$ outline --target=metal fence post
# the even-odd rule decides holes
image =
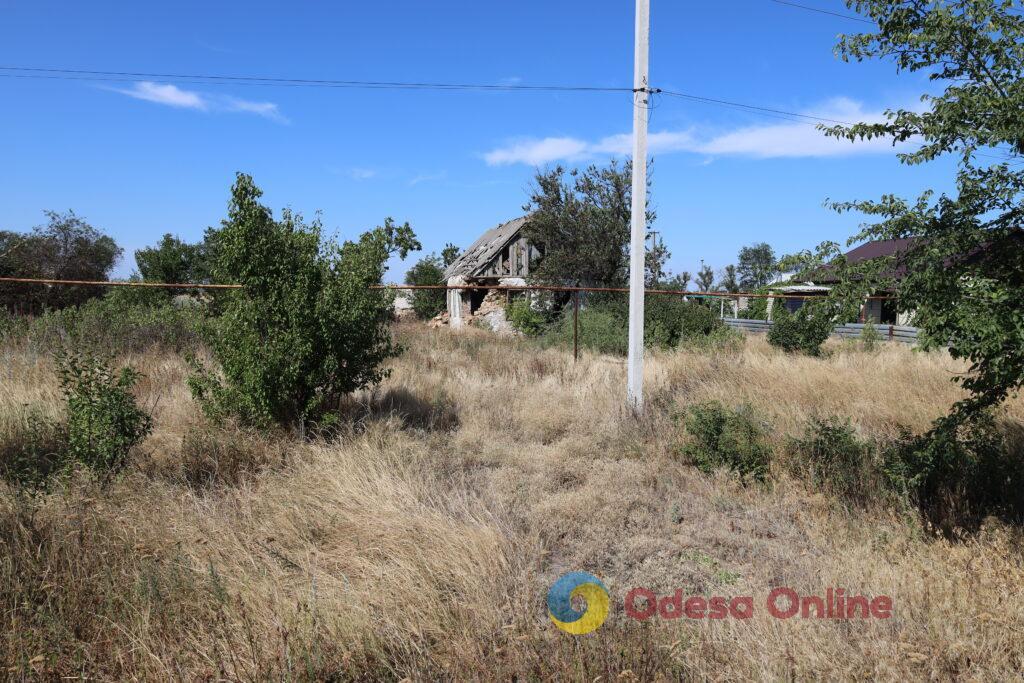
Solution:
[[[579,290],[574,290],[573,303],[574,308],[573,317],[573,340],[574,362],[578,361],[578,326],[579,304]]]

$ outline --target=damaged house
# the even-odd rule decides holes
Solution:
[[[453,328],[457,328],[474,318],[484,318],[486,323],[495,330],[504,323],[504,304],[506,295],[492,288],[504,286],[514,287],[525,286],[531,264],[543,256],[541,250],[526,239],[521,232],[531,216],[526,215],[507,222],[486,231],[445,270],[444,276],[447,286],[474,285],[476,289],[449,289],[447,293],[447,316]]]

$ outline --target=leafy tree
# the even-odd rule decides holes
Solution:
[[[261,427],[276,425],[298,427],[301,434],[309,421],[326,424],[342,395],[380,381],[387,374],[380,364],[399,353],[388,328],[392,306],[389,293],[369,287],[382,281],[388,258],[395,253],[402,257],[420,246],[408,224],[396,225],[390,218],[382,225],[343,245],[322,242],[320,222],[304,223],[302,217],[286,210],[279,221],[258,201],[261,193],[249,175],[237,174],[227,218],[213,235],[214,277],[244,285],[243,289],[224,293],[223,312],[208,342],[220,367],[217,373],[198,365],[190,383],[192,390],[211,418],[235,415],[244,423]]]
[[[913,202],[887,194],[876,201],[852,201],[833,204],[839,211],[858,210],[876,219],[849,241],[911,238],[907,248],[895,257],[853,267],[841,262],[836,245],[824,244],[819,252],[847,275],[838,293],[849,303],[872,289],[896,287],[899,311],[912,312],[925,348],[947,347],[953,356],[970,362],[970,373],[956,378],[971,394],[954,408],[953,418],[968,417],[998,403],[1021,387],[1024,377],[1024,241],[1022,234],[1024,179],[1024,77],[1024,18],[1009,0],[958,0],[934,1],[848,0],[847,5],[875,21],[878,31],[841,37],[836,53],[845,60],[885,59],[893,61],[898,71],[921,72],[943,91],[922,96],[922,109],[888,111],[884,122],[831,127],[826,134],[847,139],[889,138],[895,143],[920,142],[898,156],[905,165],[923,164],[952,153],[958,161],[954,194],[925,193]]]
[[[444,265],[443,258],[431,253],[420,260],[407,271],[405,278],[405,284],[412,285],[435,285],[444,284]],[[446,308],[446,299],[445,290],[413,290],[411,294],[411,301],[413,309],[417,317],[424,320],[431,319]]]
[[[725,267],[720,274],[718,288],[729,293],[736,293],[740,291],[740,288],[737,269],[735,265],[730,264]]]
[[[739,277],[739,285],[742,290],[748,292],[767,285],[779,274],[776,256],[771,246],[764,242],[753,245],[743,247],[738,254],[737,272]]]
[[[712,290],[714,286],[714,280],[715,278],[713,269],[709,266],[704,265],[697,274],[696,283],[699,292],[708,292]]]
[[[684,271],[675,275],[669,279],[659,284],[658,288],[682,291],[687,291],[692,278],[691,273],[687,271]]]
[[[48,225],[36,227],[27,235],[5,232],[0,233],[0,274],[5,276],[48,279],[106,281],[122,252],[114,240],[100,232],[70,211],[63,214],[47,210]],[[9,308],[20,305],[36,310],[47,308],[57,309],[79,304],[102,293],[101,288],[85,286],[60,286],[54,287],[15,285],[5,285],[0,291],[0,300]]]
[[[453,243],[447,243],[441,252],[441,261],[444,268],[449,267],[461,254],[461,249]]]
[[[172,283],[204,282],[210,279],[209,265],[206,260],[205,243],[190,244],[167,232],[157,245],[135,251],[135,259],[140,273],[144,281]]]
[[[619,164],[614,161],[606,167],[590,166],[583,170],[573,170],[568,172],[561,166],[547,172],[538,173],[530,199],[524,208],[532,214],[523,231],[524,235],[544,252],[544,258],[531,267],[531,279],[541,284],[568,284],[582,286],[623,286],[628,279],[631,205],[631,163]],[[668,253],[663,246],[648,252],[645,281],[651,282],[652,275],[660,273]],[[655,211],[647,209],[646,221],[649,227],[655,219]]]

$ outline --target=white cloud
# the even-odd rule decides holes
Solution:
[[[507,165],[519,163],[531,165],[540,165],[557,160],[567,160],[571,161],[583,158],[590,154],[588,143],[582,140],[568,137],[550,137],[539,140],[528,139],[515,142],[506,147],[493,150],[484,155],[485,161],[490,165]]]
[[[206,95],[198,92],[182,89],[172,84],[164,84],[148,81],[134,82],[131,88],[121,89],[113,87],[114,91],[137,99],[173,107],[205,111],[237,112],[254,114],[282,124],[289,123],[288,119],[281,114],[277,104],[270,102],[260,102],[216,95]]]
[[[738,155],[759,158],[826,157],[893,152],[892,141],[881,139],[854,142],[827,137],[813,125],[797,122],[746,127],[713,136],[701,142],[694,151],[710,155]],[[830,101],[816,112],[816,116],[837,121],[860,122],[884,121],[883,113],[866,111],[859,103],[846,98],[838,98]]]
[[[427,173],[418,175],[412,178],[409,182],[409,186],[415,186],[422,183],[440,181],[446,179],[447,175],[446,171],[442,171],[437,173]]]
[[[813,121],[803,122],[794,121],[741,127],[731,130],[703,130],[656,131],[648,135],[649,152],[653,154],[683,152],[712,156],[742,156],[756,158],[828,157],[875,153],[892,153],[892,142],[882,139],[852,142],[827,137],[815,127]],[[482,158],[491,166],[515,164],[540,165],[556,161],[579,161],[607,155],[629,155],[632,150],[632,136],[629,132],[605,137],[593,142],[571,137],[552,137],[540,139],[521,139],[485,153]],[[884,120],[882,113],[865,110],[861,103],[845,98],[835,98],[814,109],[814,116],[840,121],[859,122]]]
[[[268,102],[258,102],[245,100],[234,98],[227,98],[224,103],[229,111],[252,113],[276,122],[286,124],[291,122],[281,114],[276,103]]]
[[[348,175],[355,180],[367,180],[377,176],[377,170],[366,168],[353,168],[348,170]]]
[[[172,84],[162,84],[146,81],[134,83],[131,89],[116,89],[121,93],[134,98],[174,107],[205,110],[209,107],[202,96],[195,92],[183,90]]]

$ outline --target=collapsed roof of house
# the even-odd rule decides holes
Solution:
[[[485,232],[452,263],[445,271],[444,276],[446,280],[455,276],[466,278],[493,278],[522,276],[528,274],[530,261],[539,254],[538,250],[527,243],[520,233],[530,216],[526,215],[499,225]]]

